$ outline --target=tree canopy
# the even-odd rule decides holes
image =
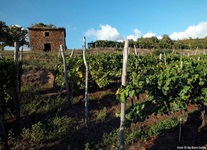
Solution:
[[[0,22],[0,42],[1,42],[5,41],[8,35],[8,28],[9,28],[6,24],[5,22],[1,21]]]
[[[30,26],[35,27],[44,27],[55,28],[56,26],[52,24],[48,24],[48,25],[41,22],[33,24]]]
[[[205,38],[201,38],[193,39],[192,38],[180,40],[173,40],[166,34],[164,35],[163,35],[162,39],[158,39],[158,38],[154,36],[152,37],[142,37],[137,39],[137,41],[129,40],[129,47],[134,47],[134,45],[139,48],[144,49],[174,49],[172,48],[179,49],[197,49],[195,48],[203,49],[207,49],[207,35]],[[88,43],[90,49],[91,48],[98,48],[109,47],[114,48],[123,47],[124,43],[124,42],[113,41],[101,40],[96,40],[98,41]]]
[[[28,31],[22,27],[18,25],[15,25],[7,26],[5,22],[1,21],[0,22],[0,46],[2,50],[4,46],[13,46],[15,41],[16,42],[17,42],[19,46],[22,46],[26,44],[28,45],[28,42],[26,40]]]

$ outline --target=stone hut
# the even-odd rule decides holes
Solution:
[[[66,34],[65,28],[61,27],[60,28],[52,27],[30,27],[29,30],[30,48],[31,50],[36,51],[42,51],[46,52],[51,51],[59,51],[60,47],[60,45],[63,45],[65,48],[66,50],[66,44],[65,40]]]

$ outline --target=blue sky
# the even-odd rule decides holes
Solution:
[[[16,0],[0,0],[1,7],[0,10],[0,20],[6,22],[7,25],[17,24],[25,28],[30,27],[32,24],[42,22],[46,24],[53,24],[58,27],[66,27],[66,40],[68,49],[75,48],[81,48],[83,36],[86,36],[87,42],[103,39],[104,40],[123,40],[127,38],[135,40],[141,36],[145,37],[156,36],[160,39],[163,34],[167,34],[173,39],[179,39],[192,37],[193,38],[202,38],[207,36],[207,0],[126,0],[61,0]]]

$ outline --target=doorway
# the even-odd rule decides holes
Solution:
[[[51,51],[51,44],[49,43],[45,43],[44,46],[44,51],[46,52]]]

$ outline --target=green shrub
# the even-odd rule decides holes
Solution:
[[[42,143],[46,141],[47,139],[47,133],[45,125],[40,122],[37,123],[32,125],[31,129],[25,129],[24,127],[22,134],[22,136],[32,140],[33,141],[37,143]]]
[[[43,143],[49,140],[53,140],[59,138],[60,138],[67,134],[69,130],[72,126],[72,119],[67,117],[68,116],[63,116],[59,117],[57,116],[48,120],[44,123],[39,122],[32,125],[31,128],[24,128],[22,132],[22,137],[30,140],[36,143]]]
[[[50,134],[52,139],[57,138],[59,138],[67,134],[69,130],[72,126],[72,119],[67,117],[68,116],[64,116],[60,117],[56,116],[56,117],[52,119],[50,124],[52,128],[50,129],[53,129],[49,132],[51,132]]]

